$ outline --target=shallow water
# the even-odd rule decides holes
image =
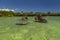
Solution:
[[[0,17],[0,40],[60,40],[60,16],[46,16],[48,17],[44,17],[47,19],[48,23],[42,23],[34,22],[34,17],[29,17],[28,22],[30,22],[26,25],[16,25],[16,23],[20,22],[20,17]]]

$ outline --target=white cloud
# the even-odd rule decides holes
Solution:
[[[19,9],[17,8],[14,10],[19,11],[23,11],[25,10],[21,8]]]
[[[0,9],[2,11],[14,11],[16,10],[8,9]]]
[[[17,8],[16,8],[15,10],[21,10]]]

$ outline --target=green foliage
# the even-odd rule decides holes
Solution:
[[[28,16],[28,15],[31,16],[37,15],[41,14],[45,16],[60,16],[60,12],[31,12],[33,11],[29,12],[22,12],[24,11],[19,12],[7,11],[0,11],[0,16],[21,16],[19,15]]]
[[[3,16],[13,16],[14,12],[10,11],[0,11],[0,14]]]
[[[28,14],[28,12],[23,12],[23,16],[27,16]]]
[[[37,15],[41,14],[41,12],[35,12],[36,16]]]
[[[50,12],[46,13],[49,15],[52,13]]]

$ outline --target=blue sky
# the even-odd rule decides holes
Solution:
[[[4,8],[13,9],[17,11],[35,11],[46,12],[50,11],[55,12],[60,12],[60,0],[0,0],[0,8]]]

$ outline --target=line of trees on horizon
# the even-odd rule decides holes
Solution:
[[[60,12],[22,12],[24,11],[19,12],[7,11],[0,11],[0,16],[25,16],[23,15],[28,16],[34,16],[38,14],[42,14],[44,16],[60,16]]]

